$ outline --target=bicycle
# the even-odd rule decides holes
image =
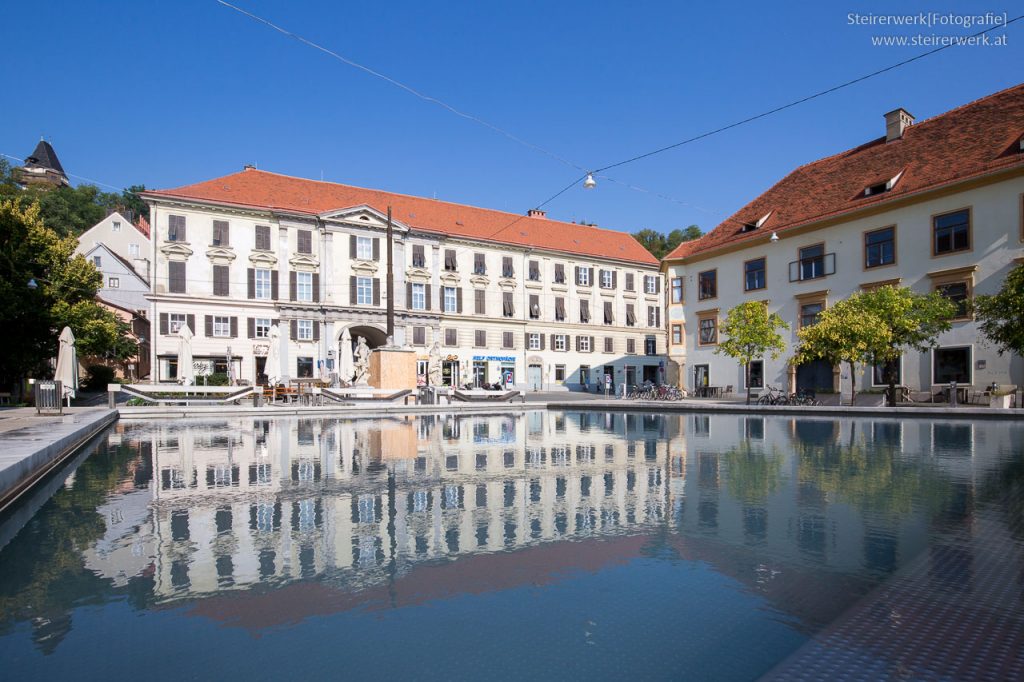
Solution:
[[[765,386],[765,392],[760,395],[757,401],[757,405],[787,405],[790,401],[790,397],[780,388],[769,386]]]

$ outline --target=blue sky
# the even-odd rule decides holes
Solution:
[[[315,51],[210,0],[176,2],[21,2],[6,6],[0,32],[6,55],[1,100],[0,152],[24,158],[43,134],[53,143],[67,172],[116,186],[174,187],[234,172],[249,162],[268,170],[520,212],[548,198],[578,175],[578,171]],[[846,15],[893,12],[892,2],[788,3],[775,9],[763,3],[602,2],[371,2],[236,0],[238,5],[585,167],[599,167],[718,127],[921,53],[928,48],[872,46],[871,35],[968,34],[978,28],[849,26]],[[647,226],[665,231],[695,223],[708,230],[796,166],[859,144],[884,133],[883,113],[902,105],[921,120],[1019,82],[1024,56],[1024,20],[1006,29],[1008,46],[957,47],[813,102],[608,173],[647,192],[604,180],[591,193],[575,187],[547,206],[550,217],[633,231]],[[899,2],[900,12],[1015,12],[1013,3],[1000,5],[957,2]]]

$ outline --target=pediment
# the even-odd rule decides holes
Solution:
[[[311,256],[304,254],[295,254],[288,260],[293,269],[316,269],[319,265],[319,261]]]
[[[500,278],[497,283],[499,288],[506,291],[510,291],[515,289],[517,285],[516,280],[511,278]]]
[[[160,247],[161,253],[172,260],[185,260],[193,254],[193,251],[185,242],[167,242]]]
[[[252,264],[257,267],[268,268],[272,268],[276,266],[278,262],[277,256],[269,252],[255,252],[250,254],[249,259]]]
[[[477,287],[486,287],[489,285],[490,281],[486,276],[482,275],[473,275],[470,279],[471,284]]]
[[[212,261],[218,264],[230,264],[238,256],[230,249],[218,246],[208,248],[205,255]]]
[[[367,205],[359,205],[359,206],[337,209],[320,214],[320,218],[329,223],[342,223],[349,226],[358,226],[370,229],[385,230],[387,225],[387,215]],[[409,229],[406,225],[392,216],[392,222],[393,230],[403,233]]]
[[[379,266],[378,262],[374,261],[370,261],[356,260],[351,263],[350,267],[353,272],[363,275],[368,275],[372,276],[378,272]]]
[[[406,270],[406,280],[420,282],[429,282],[432,276],[430,272],[422,268],[410,268]]]
[[[440,277],[441,282],[443,285],[456,286],[460,283],[460,278],[457,273],[449,272],[444,272]]]

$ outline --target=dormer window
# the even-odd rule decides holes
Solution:
[[[886,181],[870,185],[864,189],[863,196],[872,196],[889,191],[897,184],[903,173],[903,171],[901,171],[890,179]]]
[[[746,233],[754,231],[763,226],[771,216],[773,211],[769,211],[769,212],[756,221],[752,222],[744,223],[740,231],[742,233]]]

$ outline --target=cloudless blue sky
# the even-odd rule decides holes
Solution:
[[[116,186],[175,187],[234,172],[251,162],[263,169],[519,212],[539,203],[569,183],[579,172],[307,47],[210,0],[171,2],[37,2],[6,3],[0,33],[6,56],[0,99],[0,152],[24,158],[43,134],[52,142],[67,172]],[[374,2],[237,0],[237,5],[586,167],[598,167],[726,124],[918,54],[929,48],[871,46],[872,34],[968,34],[961,28],[848,26],[847,12],[990,11],[1016,13],[1018,3],[912,2],[787,3],[581,2]],[[902,105],[920,120],[1020,82],[1024,60],[1023,21],[1008,27],[1006,47],[957,47],[805,105],[608,173],[649,193],[602,180],[595,192],[574,188],[547,206],[550,217],[633,231],[647,226],[665,231],[695,223],[708,230],[796,166],[883,135],[883,113]]]

